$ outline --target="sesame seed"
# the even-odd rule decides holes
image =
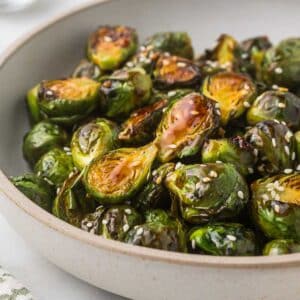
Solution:
[[[175,144],[171,144],[167,146],[172,149],[176,149],[177,147],[177,145]]]
[[[274,70],[275,73],[278,74],[282,74],[283,71],[282,68],[278,67],[277,66]]]
[[[156,171],[158,170],[154,170],[152,173],[152,176],[156,176],[158,172]]]
[[[273,86],[272,84],[272,89],[277,90],[279,88],[278,85],[274,84]]]
[[[253,151],[253,154],[256,156],[258,156],[258,149],[255,148]]]
[[[237,194],[240,199],[244,199],[244,195],[243,191],[240,190],[240,192],[239,190]]]
[[[227,237],[227,239],[231,241],[236,241],[237,238],[234,236],[229,234],[225,236]]]
[[[276,105],[280,108],[285,108],[286,106],[286,104],[281,102]]]
[[[268,201],[269,200],[269,196],[267,194],[263,194],[262,197],[264,201]]]
[[[216,171],[212,170],[211,170],[208,175],[211,177],[215,178],[218,177],[218,173]]]
[[[288,142],[290,142],[290,140],[293,135],[290,131],[287,131],[287,132],[284,137],[286,138],[284,139]]]
[[[207,177],[205,177],[201,180],[205,183],[207,183],[211,181],[211,178]]]
[[[144,231],[142,227],[138,228],[138,230],[136,232],[137,235],[142,235]]]
[[[133,62],[127,62],[127,64],[126,65],[130,68],[134,67],[134,66]]]
[[[274,199],[277,201],[280,201],[280,197],[279,194],[276,194]]]
[[[108,36],[104,36],[104,41],[107,42],[112,42],[112,38]]]
[[[176,91],[169,91],[168,93],[168,97],[172,97],[176,95]]]
[[[164,52],[164,56],[168,57],[172,55],[168,52]]]
[[[249,102],[245,101],[243,103],[244,107],[249,108],[251,106]]]
[[[70,150],[70,147],[63,147],[63,150],[67,152],[71,151]]]
[[[163,108],[162,112],[164,113],[167,109],[167,107]]]
[[[278,124],[280,124],[280,122],[276,119],[273,120],[273,121]]]
[[[202,187],[202,183],[201,182],[197,182],[195,186],[195,187],[197,190],[201,188]]]
[[[108,224],[108,220],[104,219],[103,218],[102,223],[103,225],[107,225]]]
[[[250,56],[246,53],[243,53],[241,56],[242,59],[246,59]]]
[[[189,113],[192,115],[198,115],[200,113],[197,111],[193,110]]]
[[[219,109],[216,109],[216,113],[217,115],[221,115],[221,113]]]
[[[45,177],[42,178],[49,184],[51,185],[55,185],[54,184],[52,181]]]
[[[60,190],[59,186],[56,190],[56,194],[59,194]]]
[[[92,222],[87,222],[86,225],[88,228],[94,227],[93,226]]]
[[[133,211],[129,208],[127,208],[124,210],[126,214],[130,215],[132,212]]]
[[[127,232],[130,228],[128,224],[124,224],[123,229],[124,232]]]
[[[41,176],[41,171],[38,171],[37,174],[37,176]]]
[[[293,171],[293,169],[287,168],[288,169],[284,169],[284,173],[287,174],[291,174]]]
[[[141,46],[140,49],[141,51],[145,51],[146,49],[146,47],[145,46]]]
[[[290,155],[290,150],[288,146],[286,145],[285,144],[284,149],[285,153],[288,155]]]
[[[281,121],[281,125],[282,124],[286,126],[287,126],[287,123],[285,121]]]
[[[272,138],[272,144],[275,148],[276,146],[276,142],[275,138]]]
[[[253,174],[254,173],[254,169],[252,167],[248,167],[248,170],[249,174]]]
[[[179,67],[186,67],[187,66],[186,63],[182,62],[178,62],[177,65]]]
[[[275,204],[274,207],[275,212],[278,213],[280,212],[280,206],[277,204]]]
[[[224,163],[220,160],[216,160],[216,163],[220,164]]]
[[[194,251],[196,248],[196,242],[193,238],[191,241],[191,246]]]
[[[179,169],[182,165],[183,167],[183,164],[179,162],[177,164],[176,162],[175,169],[175,170]]]
[[[291,159],[294,161],[296,158],[296,154],[297,153],[293,152],[292,153]]]
[[[296,166],[296,170],[299,171],[300,171],[300,164],[299,164]]]

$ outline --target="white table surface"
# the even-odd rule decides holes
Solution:
[[[32,292],[35,300],[119,300],[124,298],[113,295],[109,293],[93,287],[69,275],[50,263],[31,248],[8,224],[0,214],[0,264],[10,272]],[[91,1],[85,0],[38,0],[31,8],[24,11],[12,14],[0,14],[0,52],[2,52],[10,43],[42,22],[61,12],[65,11],[72,7]]]

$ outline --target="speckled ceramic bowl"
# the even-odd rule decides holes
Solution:
[[[0,59],[0,134],[1,138],[0,163],[2,170],[0,174],[0,209],[11,225],[30,243],[52,262],[68,272],[94,285],[118,294],[136,299],[165,299],[170,300],[183,299],[236,300],[299,299],[300,254],[285,255],[278,257],[219,257],[173,253],[133,246],[108,240],[82,231],[58,219],[39,208],[16,189],[9,181],[6,176],[20,174],[27,168],[21,153],[22,138],[28,127],[24,101],[24,96],[27,89],[42,79],[57,77],[68,74],[84,54],[85,45],[88,34],[100,24],[125,24],[137,28],[141,39],[154,32],[168,30],[186,30],[192,35],[195,48],[200,52],[205,46],[210,46],[220,33],[230,33],[240,39],[260,34],[268,34],[274,42],[285,37],[299,35],[300,21],[299,14],[300,2],[289,0],[221,1],[217,0],[203,1],[153,0],[114,0],[109,2],[97,1],[50,22],[14,45]]]

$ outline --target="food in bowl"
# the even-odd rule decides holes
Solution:
[[[300,239],[299,221],[300,211],[300,103],[298,87],[300,83],[300,39],[286,39],[274,47],[267,37],[258,37],[239,42],[229,35],[223,35],[218,39],[217,46],[195,59],[190,36],[184,32],[157,32],[138,47],[137,31],[126,26],[102,26],[89,36],[87,44],[87,57],[81,61],[68,78],[42,80],[27,92],[27,103],[32,129],[24,136],[23,149],[24,156],[32,168],[33,173],[11,178],[16,187],[42,208],[53,213],[57,217],[85,231],[110,239],[135,245],[171,251],[208,255],[244,256],[255,255],[274,255],[297,252]]]

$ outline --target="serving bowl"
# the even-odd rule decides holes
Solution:
[[[133,299],[214,299],[218,300],[269,299],[299,299],[299,289],[300,253],[275,257],[219,257],[174,253],[134,246],[101,238],[78,229],[60,220],[38,207],[15,188],[10,182],[7,176],[21,174],[28,168],[22,157],[21,148],[22,138],[28,127],[24,96],[27,90],[42,79],[57,78],[68,74],[84,54],[85,45],[88,34],[100,24],[124,24],[137,28],[141,41],[153,32],[172,30],[186,30],[191,34],[195,49],[200,52],[206,47],[209,47],[220,33],[229,33],[240,39],[261,34],[268,34],[274,42],[286,37],[297,35],[300,22],[298,11],[300,4],[295,1],[224,1],[212,0],[205,2],[194,0],[187,1],[165,0],[114,0],[110,1],[95,1],[54,20],[38,29],[11,47],[0,59],[0,89],[1,93],[0,122],[1,145],[0,150],[0,163],[2,170],[0,174],[0,210],[7,220],[29,243],[60,268],[93,285]]]

